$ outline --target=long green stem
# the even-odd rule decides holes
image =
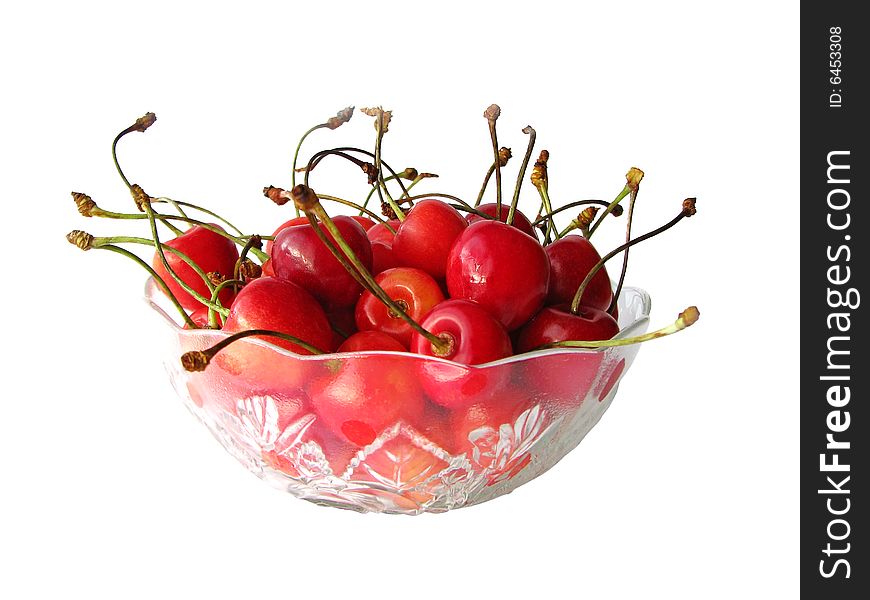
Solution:
[[[634,245],[661,233],[677,224],[681,219],[694,215],[694,199],[687,199],[692,201],[691,209],[685,206],[682,211],[673,219],[664,225],[637,238],[625,243],[603,256],[589,272],[581,283],[572,301],[571,308],[571,313],[578,314],[583,294],[588,285],[592,279],[604,265],[612,257]]]
[[[610,204],[606,201],[595,199],[586,199],[569,203],[553,210],[551,213],[543,214],[532,222],[532,225],[535,226],[540,224],[565,210],[585,205],[598,205],[606,207]]]
[[[475,202],[474,207],[478,207],[482,200],[489,182],[496,168],[496,161],[489,167],[486,174],[480,189],[479,193]]]
[[[195,329],[198,327],[178,301],[165,282],[148,263],[135,254],[121,247],[110,244],[104,244],[97,246],[92,246],[96,249],[108,250],[125,256],[133,260],[149,272],[150,275],[168,297],[180,314],[188,327]]]
[[[203,351],[196,350],[187,352],[182,355],[180,360],[184,369],[190,372],[203,371],[218,352],[235,342],[241,339],[252,336],[268,336],[291,342],[313,354],[325,354],[321,350],[299,338],[285,333],[263,329],[253,329],[239,332],[232,335]]]
[[[179,207],[180,214],[187,218],[187,215],[181,211],[180,207],[185,207],[193,209],[213,217],[220,221],[236,232],[239,236],[244,235],[242,231],[227,219],[212,211],[201,206],[187,202],[174,200],[166,197],[159,197],[157,198],[152,198],[152,203],[158,203],[167,202]]]
[[[617,285],[615,289],[613,297],[607,311],[611,314],[615,307],[622,289],[627,271],[627,266],[629,254],[629,250],[627,247],[623,255],[623,261],[620,274]],[[629,242],[631,238],[631,231],[633,215],[638,189],[634,188],[630,194],[629,206],[627,214],[625,241]]]
[[[517,179],[509,213],[506,222],[508,224],[512,224],[515,211],[518,204],[521,189],[525,175],[536,140],[536,131],[530,125],[525,127],[522,131],[530,136],[527,148]]]
[[[631,188],[627,184],[623,189],[609,205],[605,209],[590,229],[587,238],[588,240],[594,233],[608,214],[610,214],[617,205],[631,192]]]
[[[592,341],[568,340],[550,343],[540,346],[536,350],[552,348],[600,348],[626,346],[640,343],[674,334],[694,324],[699,319],[700,313],[696,306],[690,306],[680,313],[676,321],[672,324],[655,331],[642,335],[629,338]]]

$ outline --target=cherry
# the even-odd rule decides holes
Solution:
[[[380,331],[359,331],[349,337],[338,347],[337,352],[379,351],[389,351],[406,352],[407,348],[399,341],[395,338],[387,334]]]
[[[510,331],[518,328],[528,321],[542,306],[546,297],[550,271],[547,256],[542,246],[534,239],[515,228],[494,220],[481,220],[468,227],[457,239],[450,252],[447,264],[447,287],[451,297],[474,300],[484,307]]]
[[[518,389],[510,389],[503,394],[485,401],[475,403],[451,413],[450,426],[454,436],[453,445],[457,452],[465,453],[471,451],[475,444],[471,439],[478,438],[472,433],[484,428],[491,429],[490,433],[496,435],[502,424],[513,424],[519,415],[527,407],[530,397]],[[480,439],[474,439],[480,444]]]
[[[545,250],[550,262],[550,280],[546,303],[550,305],[570,303],[582,281],[593,267],[598,263],[601,257],[590,241],[580,235],[569,235],[546,246]],[[581,304],[606,311],[610,306],[614,294],[605,267],[593,276],[583,295]]]
[[[370,444],[383,430],[401,420],[417,422],[423,411],[424,404],[422,394],[409,357],[381,355],[377,356],[357,356],[350,359],[337,359],[324,364],[325,373],[313,381],[308,390],[313,408],[334,434],[350,442],[362,446]]]
[[[516,210],[513,217],[512,226],[534,238],[535,236],[534,229],[529,219],[520,211]],[[488,203],[477,206],[477,210],[493,217],[496,217],[498,210],[498,203]],[[474,213],[468,213],[465,218],[470,225],[486,218]],[[506,222],[509,212],[509,207],[502,205],[500,221]]]
[[[359,223],[366,232],[375,225],[377,225],[375,221],[368,217],[359,215],[354,215],[350,217]]]
[[[416,203],[398,229],[393,244],[394,256],[401,265],[422,269],[436,279],[445,279],[447,256],[456,238],[468,227],[468,223],[458,211],[449,205],[438,200],[427,199]]]
[[[421,361],[418,368],[422,385],[431,399],[437,404],[450,408],[461,407],[482,399],[490,398],[504,388],[510,380],[510,370],[506,366],[481,369],[468,366],[494,361],[511,355],[512,351],[509,337],[503,326],[478,304],[465,300],[456,299],[444,301],[431,310],[421,323],[422,327],[448,342],[446,351],[440,351],[427,339],[415,331],[412,335],[410,348],[412,352],[432,356],[438,356],[460,364],[437,361]]]
[[[565,305],[544,307],[520,332],[517,342],[517,353],[527,352],[546,344],[568,340],[582,340],[586,341],[609,340],[619,332],[619,326],[614,318],[602,310],[594,308],[581,306],[577,314],[571,313],[569,307]]]
[[[418,322],[435,306],[444,300],[444,296],[437,282],[426,272],[416,268],[400,267],[383,271],[375,277],[375,282],[413,319]],[[376,330],[389,334],[406,346],[410,344],[412,327],[370,292],[365,291],[357,303],[355,313],[356,324],[360,331]]]
[[[351,306],[356,302],[363,289],[325,246],[310,224],[287,227],[277,235],[272,251],[273,270],[278,278],[293,281],[307,290],[329,309],[333,309]],[[349,216],[339,216],[332,219],[342,236],[365,267],[370,270],[372,263],[371,245],[361,225]],[[334,238],[326,231],[328,238],[334,242]]]
[[[367,236],[371,242],[380,241],[386,242],[392,244],[396,235],[395,231],[400,227],[401,221],[395,219],[387,221],[387,223],[394,231],[387,228],[386,224],[382,223],[377,223],[366,231]]]
[[[231,278],[240,253],[234,242],[219,234],[200,226],[192,226],[189,230],[164,244],[185,254],[206,273],[216,272],[227,278]],[[180,258],[171,252],[164,252],[165,257],[172,270],[195,291],[206,298],[211,296],[208,286],[197,272]],[[192,310],[199,308],[203,304],[186,291],[181,286],[168,272],[160,258],[155,255],[153,262],[153,269],[165,282],[172,293],[183,307]],[[233,292],[232,288],[225,288],[219,295],[220,303],[226,307],[232,302]]]
[[[587,395],[598,377],[602,362],[605,354],[601,352],[572,352],[537,356],[522,363],[522,385],[530,389],[534,389],[537,397],[543,401],[553,404],[552,409],[557,412],[578,407]]]
[[[392,251],[393,241],[395,237],[395,233],[387,228],[385,224],[381,223],[377,223],[367,231],[367,236],[371,242],[373,259],[372,264],[372,273],[377,274],[391,268],[398,267],[399,263]],[[398,228],[401,222],[398,220],[390,220],[388,223],[394,230]]]
[[[268,258],[261,266],[262,272],[261,276],[268,277],[275,277],[275,275],[271,258]]]
[[[333,337],[325,312],[313,297],[301,287],[289,281],[273,278],[258,278],[245,285],[238,294],[230,309],[223,331],[231,333],[254,329],[267,329],[295,336],[317,348],[328,348]],[[275,338],[256,336],[273,344],[280,346],[298,354],[311,354],[311,352],[289,341]],[[231,347],[223,351],[224,355],[230,353],[235,347]],[[246,344],[247,347],[254,348],[254,345]]]
[[[201,304],[190,313],[190,318],[195,325],[200,328],[209,328],[209,307]],[[189,324],[185,324],[185,329],[191,328]]]
[[[300,225],[305,225],[309,224],[308,218],[304,216],[293,218],[283,223],[277,228],[276,228],[271,237],[276,237],[280,232],[289,227]],[[268,239],[265,244],[265,252],[271,256],[272,253],[273,241]]]

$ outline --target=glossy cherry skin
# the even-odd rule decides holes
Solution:
[[[450,352],[445,355],[438,355],[431,342],[417,332],[412,333],[411,352],[444,358],[454,362],[420,361],[418,370],[421,383],[428,396],[437,404],[449,408],[460,408],[477,401],[490,398],[505,388],[511,378],[508,367],[494,368],[477,368],[470,366],[494,361],[511,355],[512,351],[509,338],[503,326],[478,304],[464,300],[446,300],[431,310],[421,323],[423,328],[439,337],[447,337],[453,343]]]
[[[516,209],[512,222],[512,226],[535,238],[534,229],[529,219],[520,211]],[[497,217],[498,203],[488,203],[477,206],[477,210],[493,217]],[[465,218],[469,224],[486,219],[474,213],[468,213]],[[506,222],[510,208],[509,204],[502,204],[500,222]]]
[[[518,328],[527,322],[542,306],[546,297],[550,274],[549,262],[542,246],[534,239],[515,228],[493,220],[481,220],[468,227],[457,239],[449,254],[447,265],[447,288],[451,297],[472,300],[484,307],[510,331]]]
[[[178,237],[163,243],[185,254],[206,273],[216,272],[231,279],[239,254],[235,243],[219,234],[200,226],[193,226]],[[211,295],[207,285],[196,271],[180,258],[168,250],[164,252],[167,262],[175,273],[196,292],[208,299]],[[155,254],[152,265],[155,271],[164,281],[183,307],[192,310],[196,309],[203,304],[183,289],[166,269],[159,257]],[[222,305],[226,307],[232,303],[233,289],[225,288],[219,296]]]
[[[543,345],[555,342],[571,340],[591,341],[606,340],[613,338],[619,331],[619,326],[614,318],[602,310],[589,307],[581,307],[579,314],[572,314],[568,305],[544,307],[521,331],[517,341],[517,353],[527,352]]]
[[[424,409],[423,396],[411,363],[412,357],[383,355],[355,356],[343,359],[338,354],[336,360],[325,363],[322,368],[324,372],[309,385],[309,396],[314,410],[335,435],[361,447],[369,444],[388,427],[400,420],[417,423]]]
[[[389,269],[396,268],[399,264],[393,253],[392,244],[384,241],[377,240],[371,242],[372,252],[372,274],[378,274]]]
[[[331,350],[332,332],[323,310],[313,297],[300,287],[286,281],[262,276],[243,287],[232,306],[223,331],[233,333],[249,329],[266,329],[293,335],[324,351]],[[302,389],[308,380],[312,363],[293,356],[285,356],[273,348],[263,347],[253,342],[251,338],[245,338],[229,345],[216,355],[210,367],[219,369],[214,377],[227,379],[224,387],[237,386],[245,393],[272,394],[279,390]],[[290,342],[273,337],[264,336],[259,339],[299,354],[310,354],[310,352]]]
[[[444,202],[429,199],[421,201],[414,206],[401,224],[393,242],[393,255],[400,265],[417,268],[425,271],[436,279],[443,280],[446,273],[447,256],[455,240],[467,227],[468,223],[458,211]]]
[[[552,305],[571,303],[581,283],[601,257],[590,241],[580,235],[569,235],[548,245],[545,250],[550,262],[550,280],[546,303]],[[606,268],[602,268],[594,276],[585,290],[581,301],[583,305],[607,311],[613,297],[613,292]]]
[[[416,268],[400,267],[381,272],[374,279],[392,300],[405,307],[405,313],[419,323],[431,309],[445,299],[438,283],[426,272]],[[413,329],[405,320],[396,315],[382,302],[369,292],[365,290],[357,303],[355,317],[357,328],[361,331],[376,330],[391,335],[407,347],[410,343]]]
[[[368,237],[371,242],[382,241],[392,244],[396,234],[388,229],[384,223],[377,223],[366,231]],[[387,222],[394,231],[398,230],[401,223],[401,221],[394,219]]]
[[[344,268],[321,241],[311,225],[307,224],[288,227],[279,232],[275,240],[271,257],[273,269],[278,278],[294,282],[307,290],[329,310],[351,306],[355,304],[363,289]],[[361,225],[349,216],[338,216],[333,219],[340,233],[367,270],[372,268],[371,245]],[[323,226],[323,230],[331,241],[332,237]]]
[[[389,351],[406,352],[408,348],[395,338],[387,334],[380,331],[359,331],[349,337],[338,347],[337,352],[382,351]]]
[[[230,309],[223,331],[233,333],[251,329],[267,329],[295,336],[317,348],[328,349],[332,338],[332,332],[324,310],[314,298],[301,287],[291,282],[275,278],[258,278],[245,285],[238,294]],[[289,341],[263,336],[264,340],[299,354],[312,354],[309,351]]]
[[[365,216],[356,215],[351,216],[351,218],[358,222],[362,227],[366,232],[377,223],[370,218]]]
[[[291,219],[283,223],[278,227],[276,228],[271,237],[276,237],[282,230],[293,226],[310,224],[309,220],[307,216],[299,216]],[[265,243],[265,252],[271,256],[273,241],[268,239]]]

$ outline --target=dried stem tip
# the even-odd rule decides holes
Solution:
[[[86,194],[78,192],[71,192],[73,199],[81,215],[87,217],[92,217],[92,211],[97,208],[95,202]]]
[[[263,194],[277,205],[281,206],[287,203],[291,199],[287,191],[281,188],[275,187],[271,185],[263,188]]]
[[[678,326],[682,325],[681,329],[691,326],[698,321],[700,314],[698,308],[695,306],[690,306],[680,313],[678,319]]]
[[[578,228],[583,229],[588,229],[591,224],[594,220],[597,213],[598,213],[599,209],[598,207],[588,207],[580,212],[576,220]]]
[[[641,181],[644,176],[644,172],[637,167],[633,167],[626,173],[627,186],[632,190],[637,190]]]
[[[156,114],[152,112],[148,112],[141,117],[137,119],[134,125],[135,131],[143,132],[147,130],[156,120]]]
[[[489,121],[495,121],[499,118],[501,110],[497,104],[492,104],[484,111],[483,116]]]
[[[313,190],[304,184],[299,184],[292,189],[290,193],[295,205],[299,210],[307,213],[311,211],[319,204],[319,200]]]
[[[184,353],[181,357],[181,363],[184,369],[189,372],[203,372],[208,365],[210,360],[210,356],[202,351],[195,350]]]
[[[259,278],[262,274],[262,270],[261,266],[246,258],[241,263],[239,266],[239,274],[243,281],[248,281]]]
[[[386,111],[381,107],[375,107],[373,108],[361,108],[360,110],[367,115],[375,118],[374,126],[376,131],[382,134],[387,132],[391,118],[391,111]]]
[[[336,129],[351,119],[353,114],[354,108],[352,105],[341,110],[333,117],[327,120],[326,125],[329,129],[333,130]]]
[[[397,175],[402,178],[407,180],[412,181],[417,178],[419,174],[417,169],[409,167],[410,168],[406,168],[401,172]]]
[[[549,157],[549,152],[546,150],[541,150],[538,160],[535,163],[530,177],[531,183],[537,187],[547,184],[547,164]]]
[[[365,162],[360,165],[362,170],[367,176],[367,180],[369,185],[373,185],[377,182],[378,178],[378,171],[376,166],[372,163]]]
[[[142,187],[137,184],[132,184],[130,191],[136,205],[141,212],[145,212],[146,205],[150,203],[151,199],[149,195],[144,191]]]
[[[610,214],[615,217],[619,217],[623,214],[624,210],[621,204],[616,204],[611,210]]]
[[[213,285],[218,286],[226,280],[226,277],[220,273],[215,271],[213,271],[206,274],[209,280]]]
[[[84,251],[91,249],[94,240],[94,236],[86,232],[79,230],[73,230],[66,235],[67,240],[72,244]]]
[[[683,212],[686,217],[690,217],[696,214],[696,198],[687,198],[682,202]]]
[[[506,166],[512,155],[511,149],[506,147],[501,147],[498,152],[499,160],[499,165],[502,167]]]

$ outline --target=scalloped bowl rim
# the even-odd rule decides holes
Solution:
[[[466,368],[482,369],[520,362],[544,356],[585,353],[599,353],[607,348],[556,348],[537,350],[507,357],[486,363],[474,365],[468,365],[442,358],[409,352],[387,351],[363,351],[302,355],[255,337],[250,337],[240,341],[272,350],[281,355],[307,361],[319,361],[333,359],[337,357],[344,359],[386,355],[406,358],[413,357],[418,359]],[[145,302],[163,318],[176,334],[185,337],[195,337],[203,335],[226,338],[232,334],[220,330],[202,329],[186,329],[181,325],[154,299],[155,295],[159,298],[163,297],[152,278],[148,278],[145,285]],[[623,286],[621,297],[633,296],[641,302],[640,316],[620,330],[613,339],[620,339],[633,336],[634,332],[647,326],[651,307],[651,298],[646,291],[637,287]]]

